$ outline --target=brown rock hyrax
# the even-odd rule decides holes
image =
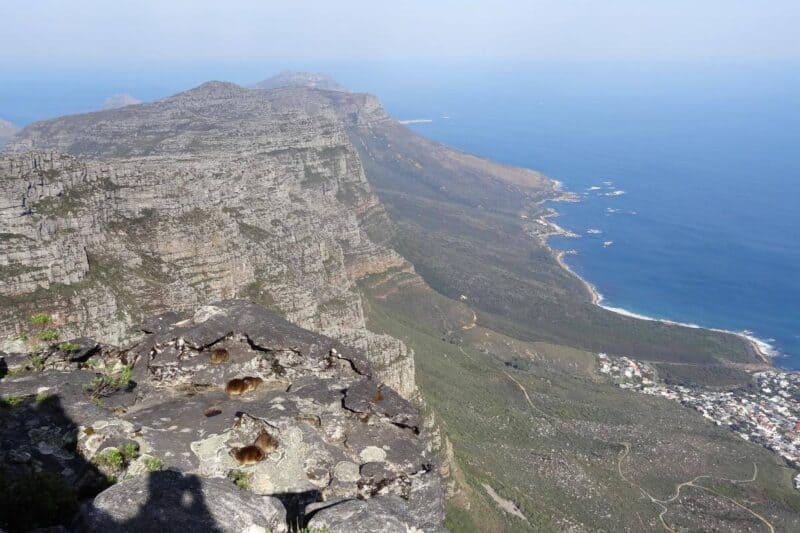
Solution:
[[[382,402],[384,398],[382,392],[380,388],[378,388],[375,393],[371,399],[372,403],[378,403]]]
[[[242,378],[246,386],[246,391],[251,391],[255,390],[263,383],[263,379],[259,377],[254,377],[249,376]]]
[[[247,465],[256,464],[265,458],[265,454],[261,449],[253,445],[237,448],[235,448],[230,451],[230,455],[239,463],[243,465]]]
[[[258,436],[254,442],[254,446],[258,448],[265,454],[269,454],[277,450],[279,442],[278,439],[266,431],[262,431]]]
[[[226,362],[229,357],[229,353],[227,349],[223,348],[216,348],[211,351],[210,358],[211,364],[221,364]]]
[[[243,379],[236,378],[229,381],[225,387],[225,391],[228,395],[235,396],[241,395],[249,389],[247,385]]]

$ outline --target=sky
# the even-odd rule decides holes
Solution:
[[[255,61],[410,61],[440,62],[561,60],[644,61],[775,61],[800,59],[800,0],[501,0],[425,0],[389,1],[375,0],[212,0],[0,0],[0,69],[138,64],[150,62]]]

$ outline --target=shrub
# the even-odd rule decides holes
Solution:
[[[36,403],[41,404],[51,401],[55,399],[55,396],[47,392],[41,392],[36,395],[35,399]]]
[[[117,448],[108,448],[96,456],[96,461],[98,464],[107,466],[115,470],[120,470],[123,466],[125,461],[122,453]]]
[[[132,376],[132,367],[126,367],[121,370],[119,375],[117,379],[118,386],[121,388],[126,388],[129,384],[131,380]]]
[[[30,365],[33,370],[37,372],[40,372],[44,370],[45,362],[44,358],[40,356],[32,356],[30,359]]]
[[[59,349],[64,352],[75,352],[79,350],[80,350],[81,346],[78,344],[70,342],[63,342],[59,345]]]
[[[132,377],[132,367],[124,367],[116,376],[111,374],[105,373],[95,376],[92,381],[83,387],[90,393],[93,400],[97,402],[101,398],[109,396],[117,391],[128,387]]]
[[[153,472],[161,470],[163,466],[162,460],[159,458],[151,456],[143,457],[143,462],[145,467],[149,472]]]
[[[120,447],[120,450],[125,459],[126,462],[129,462],[139,456],[139,447],[137,443],[131,442],[127,442]]]
[[[0,399],[0,406],[4,407],[9,408],[13,407],[23,401],[23,397],[19,396],[7,396]]]
[[[36,334],[40,341],[49,342],[54,341],[58,339],[59,335],[57,331],[53,329],[43,329]]]
[[[43,326],[48,324],[51,322],[51,318],[48,314],[44,313],[38,313],[30,316],[30,323],[34,325]]]
[[[238,470],[233,470],[229,472],[228,477],[233,483],[241,489],[246,490],[250,490],[250,476],[246,473],[242,471]]]

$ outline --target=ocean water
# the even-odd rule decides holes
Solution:
[[[569,70],[556,66],[503,71],[448,88],[446,99],[434,94],[427,108],[396,106],[403,118],[430,118],[432,122],[411,125],[416,131],[456,147],[497,160],[538,169],[580,195],[580,202],[552,204],[561,215],[553,221],[581,236],[550,240],[554,247],[577,252],[565,258],[572,269],[596,287],[603,297],[603,305],[650,317],[747,333],[768,342],[778,354],[776,365],[800,370],[800,77],[797,65],[670,65],[639,67],[632,65],[587,65]]]
[[[131,70],[46,73],[0,73],[0,117],[22,124],[47,117],[99,108],[106,96],[123,91],[147,101],[217,78],[248,84],[287,67],[326,71],[354,90],[374,92],[397,119],[429,119],[409,126],[420,133],[466,151],[503,162],[538,169],[581,196],[581,202],[553,204],[560,213],[556,223],[582,236],[576,239],[552,238],[552,246],[577,253],[566,258],[571,268],[594,285],[604,298],[602,304],[642,315],[734,331],[746,331],[769,342],[779,354],[777,365],[800,370],[800,64],[662,64],[656,65],[573,63],[509,65],[433,65],[329,64],[293,65],[267,64],[162,66]]]

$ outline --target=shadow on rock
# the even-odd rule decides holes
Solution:
[[[283,506],[286,512],[286,525],[290,531],[297,531],[305,529],[311,516],[306,513],[306,507],[311,504],[317,503],[322,501],[322,495],[320,491],[316,490],[310,490],[308,491],[293,493],[282,493],[274,494],[273,497],[277,498]]]
[[[267,529],[276,532],[286,532],[286,514],[280,502],[275,498],[257,495],[241,490],[228,480],[217,478],[204,478],[175,471],[159,471],[126,480],[111,487],[100,494],[90,503],[84,505],[73,527],[74,531],[135,532],[155,532],[172,531],[211,532],[257,530]]]
[[[4,396],[0,406],[0,503],[0,529],[12,532],[68,524],[78,509],[81,501],[95,496],[110,484],[103,473],[77,453],[78,427],[65,413],[59,397],[41,394],[27,397]]]

